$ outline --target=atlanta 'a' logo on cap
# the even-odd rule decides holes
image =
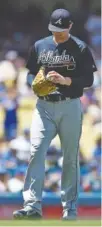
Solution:
[[[62,22],[61,18],[54,23],[56,24],[60,24],[61,26]]]

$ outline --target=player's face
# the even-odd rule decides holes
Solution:
[[[57,43],[63,42],[68,39],[70,30],[72,27],[72,23],[71,23],[68,29],[68,30],[61,32],[52,32],[53,35]]]
[[[59,44],[59,42],[63,42],[64,40],[68,38],[68,32],[64,31],[65,32],[52,32],[53,35],[57,43],[58,42]]]

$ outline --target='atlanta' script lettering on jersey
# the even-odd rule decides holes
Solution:
[[[61,55],[60,56],[57,50],[56,52],[50,51],[46,52],[45,48],[40,54],[38,57],[38,65],[41,61],[42,64],[46,64],[50,67],[54,67],[52,66],[59,67],[64,67],[66,66],[68,70],[74,70],[76,67],[76,63],[74,57],[68,54],[66,54],[66,50],[63,51]]]

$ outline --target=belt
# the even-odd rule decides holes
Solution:
[[[72,98],[68,97],[67,97],[59,95],[52,95],[48,96],[39,96],[39,100],[40,99],[51,102],[56,102],[65,100],[69,100]]]

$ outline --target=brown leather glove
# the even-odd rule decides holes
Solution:
[[[56,91],[57,88],[55,84],[51,81],[50,81],[46,78],[45,71],[45,67],[42,66],[38,72],[32,83],[32,88],[34,92],[37,96],[45,96],[55,91]]]

